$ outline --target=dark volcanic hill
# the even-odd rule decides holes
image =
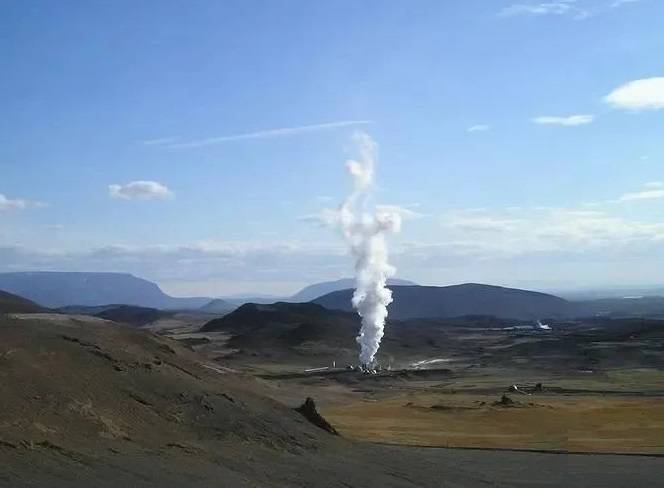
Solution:
[[[152,308],[126,305],[115,305],[109,307],[102,311],[94,314],[97,317],[116,322],[137,326],[142,326],[156,321],[167,316],[171,315],[171,313]]]
[[[72,305],[93,306],[112,304],[124,304],[166,309],[196,309],[209,302],[211,298],[175,298],[164,293],[157,284],[125,273],[50,272],[19,272],[17,273],[0,273],[0,288],[27,298],[45,307],[54,308]]]
[[[36,313],[43,312],[46,310],[33,302],[22,297],[0,290],[0,313]]]
[[[360,319],[357,313],[327,309],[314,303],[292,303],[280,302],[271,305],[255,304],[246,304],[224,317],[210,321],[201,330],[205,332],[226,332],[230,337],[225,345],[237,350],[232,359],[252,358],[257,356],[287,363],[291,361],[296,363],[302,360],[311,364],[325,365],[335,360],[340,365],[357,363],[358,346],[356,339],[360,329]],[[461,318],[448,319],[396,321],[392,320],[387,324],[379,356],[387,364],[392,356],[402,359],[414,356],[425,357],[442,353],[466,353],[466,346],[460,345],[449,329],[466,329],[470,331],[484,328],[511,325],[493,317],[481,316],[469,316]]]
[[[443,287],[423,286],[391,286],[394,302],[389,307],[389,315],[391,319],[431,318],[448,318],[469,315],[491,315],[499,317],[526,320],[534,320],[540,318],[556,318],[567,317],[575,314],[576,306],[559,297],[537,292],[479,284],[464,284]],[[312,301],[329,309],[352,311],[351,300],[353,290],[349,289],[331,293]]]
[[[278,302],[273,304],[245,304],[229,314],[221,318],[215,319],[205,324],[201,330],[206,332],[217,331],[223,331],[232,334],[231,345],[258,346],[266,339],[283,341],[287,344],[293,346],[309,340],[327,340],[331,342],[340,335],[351,336],[357,332],[359,325],[359,319],[356,314],[330,310],[313,303],[294,303]]]

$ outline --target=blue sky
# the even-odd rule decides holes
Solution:
[[[351,134],[361,129],[381,146],[376,202],[400,206],[408,215],[401,234],[391,240],[392,259],[400,276],[435,285],[471,281],[547,289],[657,283],[664,260],[664,149],[662,144],[664,129],[664,3],[657,0],[441,1],[240,1],[49,2],[4,1],[0,8],[0,271],[43,269],[125,271],[153,279],[173,294],[289,293],[310,282],[352,275],[352,263],[338,234],[310,218],[338,205],[350,189],[343,162],[352,154]]]

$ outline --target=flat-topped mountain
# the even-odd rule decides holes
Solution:
[[[176,298],[165,294],[156,283],[124,273],[60,272],[18,272],[14,273],[0,273],[0,289],[25,297],[45,307],[54,308],[72,305],[93,306],[112,304],[122,304],[167,309],[191,309],[198,308],[209,302],[211,298]]]
[[[463,284],[443,287],[427,286],[391,286],[393,301],[389,308],[389,319],[434,318],[448,318],[469,315],[489,315],[505,318],[532,320],[540,318],[552,318],[567,317],[575,314],[576,306],[570,302],[558,297],[538,292],[480,284]],[[329,309],[351,311],[352,288],[330,293],[312,301]]]

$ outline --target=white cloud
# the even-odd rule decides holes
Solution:
[[[533,122],[540,125],[548,125],[571,126],[578,126],[590,124],[594,121],[594,115],[571,115],[569,116],[539,116],[534,118]]]
[[[476,132],[483,132],[488,131],[492,128],[488,125],[484,124],[477,124],[479,125],[474,125],[467,128],[467,132],[471,133]]]
[[[620,201],[648,200],[649,199],[659,199],[664,198],[664,190],[647,190],[639,192],[627,193],[620,197]]]
[[[108,186],[109,194],[112,198],[128,200],[161,200],[173,198],[174,194],[163,184],[153,181],[133,181],[123,185],[113,184]]]
[[[601,3],[584,1],[570,0],[550,0],[552,1],[522,3],[510,5],[500,11],[499,15],[503,17],[526,16],[556,16],[567,17],[577,20],[582,20],[599,15],[605,14],[627,5],[636,3],[640,0],[607,0]]]
[[[636,3],[641,0],[615,0],[609,7],[613,9],[622,7],[626,5]]]
[[[171,148],[197,148],[229,142],[241,140],[294,136],[305,133],[314,132],[338,128],[372,124],[372,120],[347,120],[294,127],[280,128],[264,130],[248,133],[223,136],[209,138],[185,142],[174,142],[170,140],[161,141],[157,139],[148,141],[152,145],[163,146]]]
[[[664,189],[648,189],[638,192],[634,192],[626,193],[621,196],[619,200],[623,202],[627,201],[648,200],[656,199],[660,199],[664,198]]]
[[[557,15],[559,16],[568,15],[578,19],[584,18],[588,15],[587,11],[577,6],[576,0],[559,0],[555,1],[537,3],[515,4],[506,7],[498,14],[505,17],[520,16],[536,16]]]
[[[20,210],[32,207],[42,207],[46,205],[40,202],[39,202],[22,199],[11,199],[7,198],[4,194],[0,194],[0,211],[9,210]]]
[[[653,110],[664,109],[664,77],[653,77],[631,81],[619,87],[604,98],[605,102],[617,108],[632,110],[642,110],[651,109]]]
[[[664,182],[656,181],[652,181],[644,184],[642,190],[634,192],[629,192],[624,194],[617,199],[614,203],[647,200],[664,199]]]

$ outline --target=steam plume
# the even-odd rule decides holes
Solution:
[[[395,268],[389,264],[386,235],[400,231],[401,219],[399,214],[386,208],[371,208],[369,200],[373,186],[376,161],[377,145],[367,134],[359,133],[354,136],[359,149],[359,159],[347,161],[347,168],[353,179],[353,190],[341,207],[339,213],[339,223],[355,260],[356,286],[351,303],[362,319],[360,332],[356,340],[361,348],[359,359],[363,365],[372,365],[384,333],[384,325],[388,314],[387,307],[392,301],[392,293],[386,286],[387,279],[394,274]]]

